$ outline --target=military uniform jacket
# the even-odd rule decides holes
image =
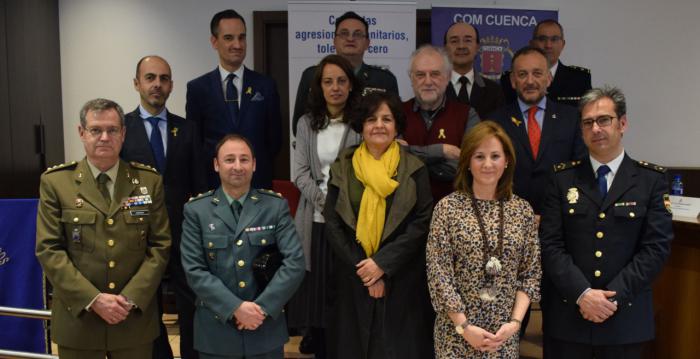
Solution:
[[[642,342],[654,338],[654,322],[652,304],[652,281],[661,270],[668,256],[673,235],[671,213],[665,206],[668,183],[662,168],[645,162],[637,162],[625,156],[603,201],[598,191],[589,157],[583,161],[559,165],[545,198],[540,229],[544,275],[552,281],[554,288],[548,291],[543,305],[545,330],[553,337],[561,340],[596,345],[616,345]],[[603,323],[596,324],[582,318],[576,300],[588,287],[616,291],[617,311]]]
[[[136,346],[150,342],[158,335],[158,312],[154,295],[168,262],[171,240],[161,178],[152,168],[136,163],[120,162],[111,206],[107,205],[87,164],[87,159],[48,169],[41,177],[37,222],[36,255],[54,289],[51,324],[53,339],[60,345],[78,349],[111,350]],[[124,295],[137,305],[123,322],[110,326],[95,313],[85,309],[100,292]]]
[[[185,205],[181,252],[183,265],[189,285],[197,295],[194,325],[194,348],[200,352],[223,356],[247,356],[268,352],[284,344],[288,337],[283,307],[299,286],[304,276],[305,266],[302,248],[289,211],[287,201],[272,191],[251,189],[240,214],[240,220],[237,224],[222,188],[197,197]],[[251,265],[253,261],[264,249],[275,244],[284,257],[283,264],[261,294],[255,282]],[[254,302],[262,307],[267,316],[263,324],[254,331],[237,329],[233,313],[244,301]]]
[[[592,88],[590,70],[579,66],[568,66],[559,61],[558,67],[552,82],[547,90],[547,97],[553,101],[578,108],[578,104],[583,94]],[[517,95],[510,82],[510,71],[507,71],[502,74],[500,81],[507,102],[515,101]]]
[[[379,67],[363,63],[359,71],[356,75],[363,89],[363,93],[368,90],[379,89],[385,90],[398,96],[399,92],[396,77],[390,71]],[[293,113],[293,122],[292,129],[295,136],[296,134],[296,128],[300,117],[306,113],[307,99],[313,79],[317,66],[309,66],[302,74],[297,91]]]

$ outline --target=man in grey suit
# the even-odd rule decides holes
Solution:
[[[214,168],[221,180],[221,186],[215,191],[210,191],[190,200],[185,206],[181,248],[182,262],[189,284],[197,296],[194,324],[194,346],[201,358],[234,359],[283,358],[283,346],[288,337],[283,307],[303,280],[305,263],[302,249],[285,199],[275,192],[250,188],[256,161],[250,142],[240,135],[228,134],[217,144]],[[283,257],[282,264],[266,286],[256,281],[252,264],[257,257],[275,246]]]

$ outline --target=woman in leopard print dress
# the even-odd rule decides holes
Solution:
[[[531,301],[538,301],[541,274],[540,253],[533,210],[526,201],[512,194],[512,182],[515,164],[513,147],[508,137],[500,126],[489,120],[476,125],[465,137],[463,141],[455,192],[438,202],[433,214],[427,248],[427,272],[432,302],[437,314],[434,332],[436,358],[519,358],[519,324]]]

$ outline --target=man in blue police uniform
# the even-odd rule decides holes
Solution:
[[[566,42],[564,36],[563,27],[556,20],[548,19],[540,22],[535,28],[529,45],[541,49],[546,55],[548,60],[552,77],[552,81],[547,91],[547,95],[552,101],[576,107],[583,94],[587,91],[591,89],[591,75],[589,69],[582,67],[563,64],[560,60],[560,56],[565,46]],[[505,72],[501,77],[501,84],[507,101],[513,101],[516,97],[516,92],[510,87],[509,72]]]
[[[624,95],[616,88],[607,87],[586,92],[581,101],[582,135],[591,156],[581,161],[575,161],[556,165],[552,183],[545,198],[540,230],[544,275],[550,279],[554,287],[548,293],[547,304],[543,306],[545,323],[551,339],[544,353],[553,358],[641,358],[643,343],[654,338],[654,314],[652,306],[652,282],[661,270],[668,256],[673,235],[667,179],[664,168],[642,161],[632,160],[625,152],[621,141],[628,124]]]
[[[189,283],[197,296],[194,326],[194,345],[202,359],[211,358],[283,358],[283,346],[288,337],[283,307],[301,283],[305,269],[303,253],[286,201],[275,192],[251,188],[251,182],[256,163],[251,144],[242,136],[231,134],[224,137],[217,145],[214,167],[221,180],[221,187],[196,197],[185,205],[181,251],[183,265]],[[276,246],[284,258],[281,266],[267,285],[263,286],[255,281],[252,266],[254,259],[272,246]]]
[[[368,48],[370,43],[368,24],[366,20],[355,12],[349,11],[336,19],[335,26],[334,46],[337,54],[347,59],[355,69],[355,74],[362,86],[364,91],[381,90],[391,92],[399,95],[397,81],[394,75],[388,70],[364,63],[363,58],[365,52]],[[316,66],[307,67],[302,74],[296,95],[293,117],[292,131],[296,136],[296,126],[299,119],[306,111],[308,95]]]

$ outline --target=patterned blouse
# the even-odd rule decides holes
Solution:
[[[499,257],[503,269],[495,278],[496,300],[487,302],[479,298],[479,290],[485,286],[483,246],[479,225],[467,194],[455,191],[437,203],[433,214],[426,251],[428,281],[433,306],[437,314],[434,331],[436,358],[519,358],[519,341],[517,333],[505,342],[497,353],[483,353],[471,347],[465,339],[455,331],[454,325],[448,316],[448,312],[465,313],[470,323],[493,333],[510,320],[517,291],[525,292],[533,303],[539,301],[539,290],[541,274],[540,249],[533,210],[526,201],[514,195],[504,203],[505,226],[504,230],[503,255]],[[477,200],[477,205],[483,217],[488,242],[492,252],[496,248],[499,229],[499,208],[498,201]]]

